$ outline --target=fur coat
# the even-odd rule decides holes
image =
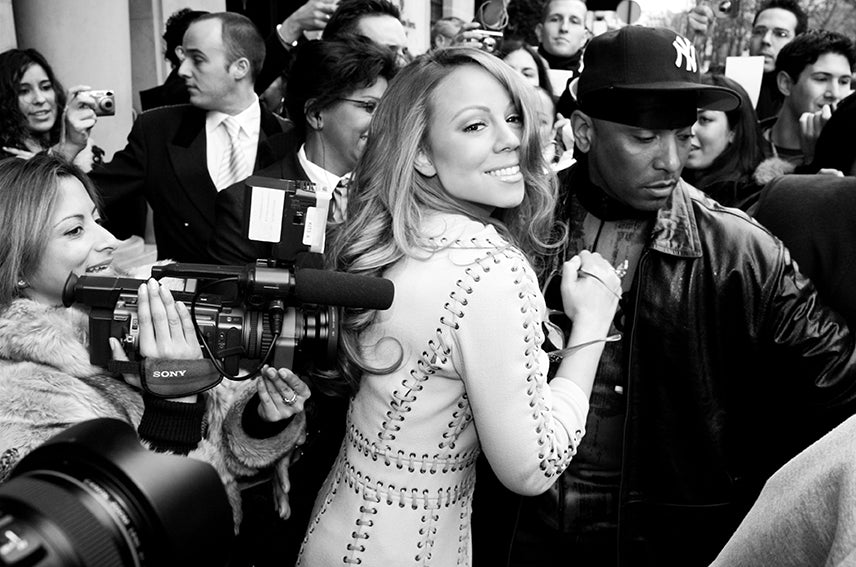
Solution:
[[[143,399],[140,392],[101,368],[89,363],[87,314],[75,308],[51,307],[26,299],[16,299],[0,312],[0,482],[5,479],[19,459],[48,439],[73,424],[100,417],[118,418],[138,428],[143,412]],[[196,448],[187,456],[207,462],[217,470],[226,488],[233,510],[236,529],[240,525],[241,515],[239,479],[272,467],[276,474],[275,491],[281,515],[287,516],[288,465],[296,447],[302,444],[305,434],[305,417],[302,413],[295,416],[284,431],[273,437],[261,440],[247,436],[242,427],[242,412],[256,391],[255,381],[224,382],[205,393],[207,432]]]

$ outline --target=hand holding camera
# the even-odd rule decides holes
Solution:
[[[494,53],[503,36],[502,32],[481,29],[479,22],[470,22],[464,24],[455,39],[455,44],[460,45],[468,45],[477,47],[488,53]]]

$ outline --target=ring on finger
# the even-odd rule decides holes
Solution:
[[[291,393],[291,397],[287,397],[281,393],[280,392],[280,396],[283,402],[288,405],[293,405],[297,399],[297,395],[296,392],[292,391]]]

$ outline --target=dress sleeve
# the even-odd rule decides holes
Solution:
[[[544,302],[534,274],[522,254],[510,249],[479,260],[467,267],[446,309],[453,342],[452,357],[464,382],[482,449],[499,479],[511,490],[526,495],[537,495],[549,488],[568,465],[583,435],[588,408],[588,397],[573,381],[558,377],[547,385],[548,358],[541,346],[544,337],[541,324],[545,314]]]

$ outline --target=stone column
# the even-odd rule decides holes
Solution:
[[[111,159],[114,152],[124,147],[134,116],[132,105],[133,96],[128,1],[110,0],[13,0],[13,6],[18,45],[23,48],[35,48],[44,55],[65,87],[83,84],[96,89],[109,89],[115,91],[116,115],[99,118],[92,135],[95,143],[106,151],[106,160]]]
[[[12,0],[0,0],[0,52],[17,47],[17,43],[16,36],[13,13]]]

